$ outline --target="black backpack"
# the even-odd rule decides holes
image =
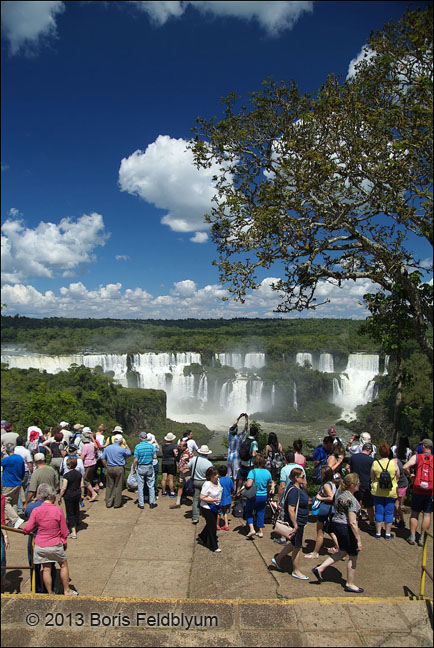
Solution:
[[[238,518],[244,518],[245,516],[245,500],[238,499],[234,504],[232,509],[232,513],[233,517]]]
[[[241,445],[239,453],[240,459],[243,461],[249,461],[251,457],[250,451],[251,445],[255,440],[256,439],[252,438],[249,437],[245,439]]]
[[[384,469],[383,467],[378,459],[375,461],[377,461],[382,469],[382,470],[379,477],[379,486],[381,489],[390,490],[392,489],[393,485],[392,479],[390,474],[388,471],[388,467],[391,460],[389,459],[387,466]]]

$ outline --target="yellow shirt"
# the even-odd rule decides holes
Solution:
[[[393,459],[384,458],[379,460],[375,459],[372,465],[372,471],[374,472],[375,478],[371,488],[372,495],[380,497],[397,498],[398,494],[397,489],[396,465]],[[392,480],[392,488],[390,489],[379,488],[379,480],[381,472],[387,468]]]

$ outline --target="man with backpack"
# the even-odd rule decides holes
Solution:
[[[424,545],[425,532],[430,528],[433,505],[433,454],[432,456],[433,442],[429,439],[423,439],[421,443],[422,447],[422,453],[413,455],[408,462],[404,464],[404,469],[407,475],[411,477],[410,469],[414,466],[415,472],[412,493],[411,513],[410,522],[410,535],[407,541],[410,545],[416,545],[416,533],[418,524],[419,514],[423,513],[421,528],[421,532],[418,543],[420,547]]]
[[[327,465],[328,458],[331,453],[333,449],[334,440],[331,436],[327,436],[323,439],[322,443],[315,448],[313,453],[314,469],[312,473],[312,477],[316,484],[321,484],[321,479],[320,475],[322,466]]]
[[[249,437],[248,435],[241,444],[239,453],[240,459],[240,464],[239,479],[243,482],[247,479],[248,473],[253,466],[255,457],[258,452],[258,444],[256,438],[258,433],[258,429],[256,425],[252,424],[250,427]]]

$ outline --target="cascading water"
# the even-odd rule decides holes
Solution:
[[[251,369],[260,369],[266,365],[265,353],[253,352],[248,352],[244,356],[240,353],[216,353],[214,357],[223,365],[229,366],[237,370],[241,370],[242,368]]]
[[[294,380],[293,387],[293,407],[295,411],[298,411],[297,392],[297,387],[295,382]]]
[[[335,378],[333,382],[333,403],[342,409],[342,418],[349,420],[356,418],[355,411],[356,407],[373,400],[374,394],[374,379],[379,373],[379,356],[371,354],[349,354],[347,365],[345,372],[339,375],[339,379]]]
[[[296,354],[296,364],[300,366],[304,367],[308,365],[313,368],[313,360],[312,355],[313,354],[309,353],[300,352]]]

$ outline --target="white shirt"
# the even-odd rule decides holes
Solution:
[[[362,452],[362,448],[364,444],[360,445],[354,445],[348,448],[348,452],[352,455],[358,454]],[[372,443],[373,450],[371,454],[369,455],[374,458],[375,458],[376,453],[377,451],[377,447],[373,444]]]
[[[16,446],[14,452],[14,454],[20,455],[23,459],[25,464],[25,468],[26,472],[29,472],[28,462],[29,462],[33,463],[33,459],[32,455],[28,449],[23,446]]]
[[[77,465],[75,469],[78,470],[84,477],[85,471],[83,461],[79,456],[75,457],[77,460]],[[61,474],[65,474],[69,472],[70,470],[67,466],[66,462],[69,457],[64,457],[61,469]]]
[[[187,442],[187,446],[189,450],[193,453],[197,451],[198,449],[198,447],[196,441],[193,439],[188,439]],[[180,439],[177,444],[179,448],[180,441]]]
[[[220,503],[223,489],[219,483],[216,485],[209,481],[205,481],[202,487],[201,491],[201,495],[212,498],[219,501],[215,504]],[[200,505],[204,508],[209,509],[210,507],[208,503],[200,499]]]
[[[32,431],[34,431],[38,432],[38,436],[40,437],[44,435],[43,434],[42,430],[38,427],[34,425],[30,426],[29,426],[27,430],[27,441],[30,441],[30,435]]]

